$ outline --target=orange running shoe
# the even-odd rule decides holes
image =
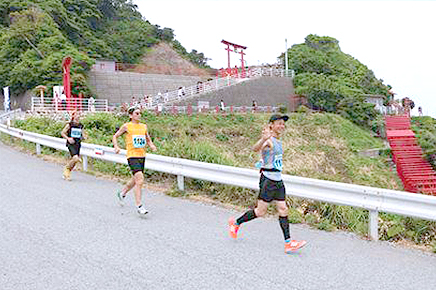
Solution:
[[[236,239],[237,237],[237,233],[239,229],[240,226],[238,224],[237,226],[235,220],[232,216],[232,218],[230,218],[228,222],[229,224],[229,233],[232,238]]]
[[[301,241],[292,240],[288,242],[285,242],[285,253],[290,254],[288,253],[292,253],[303,247],[307,244],[307,242],[303,240]]]

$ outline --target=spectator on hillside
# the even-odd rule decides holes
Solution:
[[[225,104],[223,100],[221,98],[220,105],[220,109],[221,111],[225,111]]]
[[[66,101],[67,97],[66,96],[64,90],[62,90],[60,97],[60,99],[62,106],[63,109],[66,110],[66,104],[67,106]]]
[[[169,100],[169,94],[167,89],[164,95],[164,102],[168,102]]]
[[[254,100],[253,99],[252,106],[252,113],[255,113],[257,110],[257,102]]]
[[[420,107],[419,105],[418,110],[419,116],[422,116],[423,114],[421,105]]]
[[[147,106],[148,100],[148,96],[146,95],[145,94],[142,100],[141,99],[140,105],[141,109],[143,109]]]
[[[88,111],[91,112],[95,112],[95,99],[91,96],[88,100]]]
[[[203,82],[199,81],[197,83],[197,94],[201,93],[202,89],[202,83]]]
[[[132,96],[132,97],[131,101],[130,106],[133,107],[138,105],[138,101],[136,100],[135,96]]]
[[[179,87],[178,92],[178,98],[179,100],[184,96],[183,89],[182,87]]]

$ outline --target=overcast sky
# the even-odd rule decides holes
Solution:
[[[397,98],[411,97],[415,102],[416,107],[412,114],[417,114],[417,107],[422,106],[424,113],[436,118],[436,73],[436,40],[435,36],[436,22],[436,1],[295,1],[273,0],[134,0],[143,16],[153,24],[174,29],[175,37],[189,52],[194,49],[212,59],[207,63],[214,68],[227,67],[227,53],[221,39],[248,47],[244,57],[248,65],[277,62],[277,57],[286,50],[285,38],[289,49],[294,44],[303,43],[305,37],[309,34],[334,37],[338,40],[342,51],[356,58],[374,72],[377,78],[392,86]],[[231,64],[240,66],[240,55],[232,53]]]

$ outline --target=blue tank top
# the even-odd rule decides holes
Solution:
[[[262,152],[262,168],[279,170],[277,171],[262,171],[263,175],[269,179],[273,180],[278,181],[282,180],[281,173],[283,167],[282,164],[282,158],[283,154],[282,143],[274,137],[270,139],[273,145],[271,149],[271,147],[266,147]]]

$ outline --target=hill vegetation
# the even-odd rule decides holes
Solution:
[[[79,1],[69,0],[26,0],[22,1],[4,0],[0,3],[0,67],[0,83],[4,86],[10,86],[13,93],[21,93],[38,85],[43,84],[50,88],[62,82],[62,70],[61,65],[63,57],[70,55],[74,60],[71,71],[73,93],[77,95],[80,91],[88,93],[87,74],[96,58],[113,59],[118,62],[135,64],[140,62],[143,55],[154,45],[161,42],[167,42],[187,60],[199,67],[207,67],[205,55],[194,50],[188,53],[184,47],[176,39],[172,28],[162,28],[158,25],[154,25],[144,19],[131,0],[83,0]]]
[[[288,62],[289,68],[294,70],[296,74],[294,81],[295,89],[296,94],[305,96],[313,108],[319,110],[327,112],[335,112],[360,125],[369,127],[372,121],[377,118],[377,113],[374,109],[374,105],[365,103],[365,96],[370,95],[379,95],[384,96],[388,101],[390,86],[383,84],[383,80],[376,78],[373,72],[366,66],[351,56],[341,51],[339,45],[339,41],[334,38],[325,36],[323,37],[311,34],[306,37],[304,43],[293,45],[288,52],[289,57]],[[284,59],[283,53],[280,58]]]
[[[423,150],[425,156],[436,170],[436,120],[429,116],[425,116],[421,117],[412,117],[412,130],[414,131],[420,145]]]

